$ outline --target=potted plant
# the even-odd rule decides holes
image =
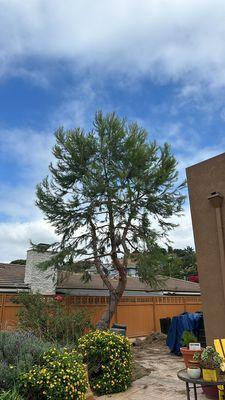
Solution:
[[[193,357],[195,353],[199,353],[199,356],[202,352],[202,349],[198,350],[190,350],[189,348],[189,344],[192,343],[196,343],[198,342],[197,338],[192,331],[184,331],[182,337],[182,346],[180,349],[181,353],[183,357],[186,368],[188,368],[188,362],[191,360],[193,360]]]
[[[201,355],[201,362],[200,364],[202,368],[203,375],[203,379],[206,381],[213,381],[213,382],[218,380],[218,376],[220,369],[221,364],[223,363],[223,359],[215,349],[211,346],[207,346],[203,351]]]
[[[197,352],[195,352],[192,360],[188,361],[187,373],[190,378],[195,379],[196,379],[200,378],[201,374],[200,361],[200,354]]]

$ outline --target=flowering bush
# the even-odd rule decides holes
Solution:
[[[86,335],[79,339],[78,344],[78,348],[84,358],[85,363],[88,365],[89,379],[91,387],[98,395],[107,394],[120,392],[126,390],[131,384],[132,365],[131,346],[128,339],[120,335],[107,331],[99,331],[97,330]]]
[[[78,354],[73,349],[70,353],[66,348],[61,352],[53,347],[43,357],[41,365],[36,365],[27,373],[21,375],[21,386],[20,390],[26,399],[49,400],[85,400],[88,387],[86,368],[82,363],[82,356]]]

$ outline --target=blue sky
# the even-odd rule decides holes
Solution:
[[[25,3],[18,0],[0,0],[0,24],[1,28],[0,45],[0,237],[1,261],[9,261],[16,258],[24,257],[29,244],[29,240],[47,242],[54,240],[54,232],[34,205],[35,186],[47,173],[51,155],[51,148],[54,143],[54,131],[60,126],[71,128],[79,126],[89,130],[96,110],[115,111],[121,116],[137,122],[148,130],[150,139],[170,143],[179,163],[180,177],[184,177],[186,167],[200,161],[223,152],[225,148],[224,128],[225,124],[225,23],[225,3],[221,0],[182,0],[115,0],[109,3],[102,0],[68,0],[64,2],[57,0],[31,0]],[[177,248],[193,244],[193,240],[189,208],[186,202],[183,217],[179,220],[180,226],[170,236]]]

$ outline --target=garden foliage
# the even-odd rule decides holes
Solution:
[[[78,350],[82,353],[84,360],[88,367],[89,379],[92,390],[100,395],[120,392],[126,390],[131,384],[132,362],[131,345],[128,339],[124,337],[109,331],[103,331],[97,330],[92,332],[91,332],[79,339],[78,344]]]
[[[202,368],[207,369],[213,369],[220,370],[220,368],[223,362],[223,359],[215,349],[211,346],[207,346],[203,351],[201,355],[201,359],[200,364]]]
[[[9,390],[1,392],[0,393],[0,400],[24,400],[26,399],[22,398],[16,389],[11,389],[13,390]]]
[[[51,400],[55,399],[60,400],[86,400],[86,393],[88,386],[86,367],[82,363],[82,356],[78,354],[74,350],[70,352],[65,348],[62,352],[54,348],[48,351],[43,357],[40,365],[34,365],[32,369],[27,373],[23,374],[21,377],[21,388],[25,398],[35,400]]]
[[[189,347],[190,342],[191,343],[195,343],[199,340],[197,338],[192,331],[187,331],[187,330],[183,332],[182,339],[182,346],[187,347]]]
[[[19,325],[22,330],[30,330],[38,337],[44,340],[52,343],[64,345],[73,344],[85,333],[86,329],[91,327],[90,317],[87,310],[80,310],[74,311],[66,309],[65,300],[62,296],[49,297],[47,298],[38,293],[28,293],[24,292],[12,301],[22,304],[23,306],[20,310],[18,315],[19,319]]]
[[[39,364],[43,354],[50,346],[49,344],[44,342],[37,338],[32,334],[28,332],[0,332],[0,389],[10,389],[16,385],[17,385],[18,381],[19,374],[30,370],[34,364]]]

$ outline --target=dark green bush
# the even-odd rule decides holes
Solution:
[[[18,314],[19,320],[19,325],[22,330],[28,330],[33,332],[38,337],[46,341],[57,344],[66,345],[73,344],[85,333],[87,329],[91,327],[90,316],[86,310],[76,310],[78,311],[67,310],[65,303],[65,299],[61,296],[58,295],[53,298],[52,297],[46,298],[37,292],[36,294],[24,292],[19,294],[19,296],[12,301],[23,305]]]
[[[0,332],[0,389],[10,389],[18,384],[18,377],[21,372],[29,371],[32,366],[39,363],[42,358],[43,353],[48,349],[49,349],[50,345],[44,342],[37,338],[32,334],[28,332]]]
[[[124,391],[131,385],[132,363],[131,346],[128,339],[120,335],[107,331],[99,331],[97,330],[82,337],[78,342],[78,348],[84,358],[84,362],[87,364],[90,384],[93,391],[100,395],[103,394],[109,394]]]
[[[74,350],[70,352],[65,348],[62,352],[54,348],[48,351],[43,357],[41,365],[36,365],[27,373],[21,375],[21,385],[20,390],[26,399],[39,400],[85,400],[88,387],[86,367],[82,363],[82,356]]]
[[[24,400],[26,399],[22,398],[16,389],[13,389],[11,390],[0,392],[0,400]]]

